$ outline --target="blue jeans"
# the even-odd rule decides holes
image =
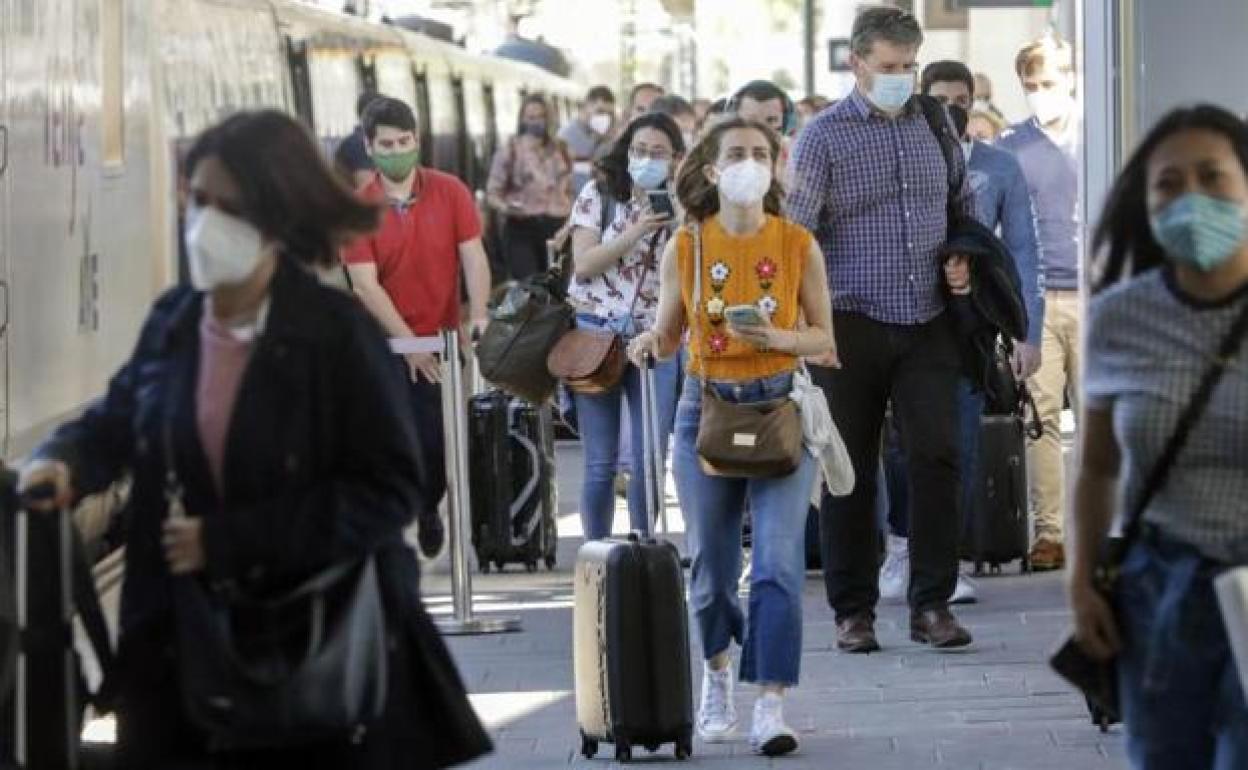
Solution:
[[[1211,581],[1226,568],[1208,561],[1188,546],[1161,538],[1146,538],[1132,547],[1123,565],[1118,603],[1125,648],[1117,661],[1129,759],[1134,770],[1239,769],[1248,767],[1248,711]]]
[[[610,536],[614,513],[614,479],[618,468],[621,428],[621,403],[627,398],[630,429],[631,468],[645,468],[640,371],[629,363],[618,385],[605,393],[593,395],[574,394],[585,467],[581,503],[581,520],[586,539],[601,539]],[[659,363],[655,369],[655,399],[659,409],[659,448],[665,457],[675,409],[675,392],[680,363],[676,358]],[[628,497],[631,530],[654,531],[646,522],[645,472],[633,472],[629,480]]]
[[[961,458],[960,531],[966,527],[973,509],[978,469],[980,420],[985,405],[983,392],[973,390],[969,380],[962,377],[958,385],[959,446]],[[887,509],[888,530],[895,535],[908,538],[910,527],[910,505],[905,450],[893,422],[886,423],[884,445],[884,465],[888,498]]]
[[[817,462],[805,451],[800,468],[786,477],[753,479],[714,477],[703,473],[695,446],[701,414],[702,379],[687,374],[676,416],[674,470],[692,558],[691,601],[705,659],[727,651],[733,639],[742,645],[740,676],[742,681],[789,686],[798,684],[802,628],[801,601],[805,570],[805,528]],[[723,399],[741,402],[765,401],[787,396],[791,390],[791,375],[785,375],[739,383],[711,383]],[[741,572],[743,515],[747,497],[753,516],[753,541],[748,623],[743,615],[738,595],[738,580]]]

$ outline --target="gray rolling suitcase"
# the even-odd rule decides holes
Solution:
[[[654,752],[663,744],[674,744],[677,759],[687,759],[692,753],[693,720],[687,610],[683,574],[679,555],[672,543],[655,540],[648,531],[622,538],[588,542],[578,551],[574,588],[574,668],[577,716],[584,757],[595,757],[600,742],[613,742],[617,760],[629,761],[636,746]],[[663,474],[654,404],[653,365],[641,372],[646,467],[645,472],[648,522],[654,522],[654,511],[658,509],[666,533],[666,517],[662,507]]]

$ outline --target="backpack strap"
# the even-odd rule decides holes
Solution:
[[[963,217],[955,208],[955,202],[965,183],[966,171],[964,163],[958,163],[954,154],[961,151],[959,139],[953,134],[951,120],[945,107],[933,97],[918,94],[915,98],[932,133],[936,139],[946,164],[948,185],[947,202],[947,210],[948,220],[951,226]]]

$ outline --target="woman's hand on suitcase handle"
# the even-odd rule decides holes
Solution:
[[[203,546],[202,527],[202,519],[195,517],[167,518],[163,523],[162,544],[170,572],[175,575],[189,574],[202,570],[206,565],[206,557]]]
[[[635,337],[629,344],[627,352],[629,360],[640,369],[644,369],[648,363],[652,363],[660,358],[661,348],[661,342],[657,334],[653,331],[645,331]]]
[[[68,464],[58,460],[36,459],[25,464],[20,472],[17,489],[23,505],[31,510],[48,512],[67,508],[73,501],[73,492]]]

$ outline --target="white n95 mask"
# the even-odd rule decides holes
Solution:
[[[240,283],[254,272],[259,263],[263,247],[262,235],[254,226],[242,219],[227,214],[215,207],[192,207],[187,210],[185,240],[192,286],[199,291],[209,291],[220,286]]]

